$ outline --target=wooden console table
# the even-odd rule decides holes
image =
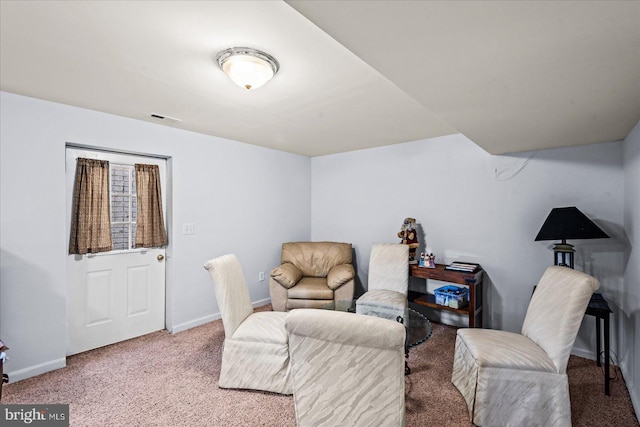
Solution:
[[[468,317],[469,327],[482,327],[482,286],[483,270],[480,268],[476,273],[467,273],[445,270],[446,265],[440,264],[436,264],[436,268],[427,268],[411,265],[410,272],[411,276],[420,278],[436,280],[447,282],[459,285],[466,285],[469,289],[469,304],[461,308],[454,308],[437,304],[435,302],[435,296],[429,293],[423,294],[416,292],[410,292],[410,298],[414,297],[411,302],[435,309],[450,311],[467,316]]]

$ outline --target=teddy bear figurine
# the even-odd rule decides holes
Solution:
[[[409,247],[409,264],[417,264],[416,255],[416,251],[419,245],[416,232],[416,220],[413,218],[405,218],[402,225],[401,231],[396,234],[401,240],[401,244],[407,244]]]

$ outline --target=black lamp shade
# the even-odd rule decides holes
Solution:
[[[535,241],[548,240],[587,239],[608,238],[609,236],[579,210],[575,207],[565,207],[563,208],[554,208],[548,216],[535,239]]]

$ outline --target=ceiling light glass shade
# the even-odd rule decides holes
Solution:
[[[232,81],[238,85],[247,89],[255,89],[262,86],[274,76],[279,71],[279,63],[274,57],[266,53],[252,48],[244,47],[232,47],[218,52],[216,56],[216,60],[221,69],[230,77]]]

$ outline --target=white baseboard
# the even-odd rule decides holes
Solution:
[[[11,383],[39,375],[47,372],[66,367],[66,358],[61,358],[14,371],[9,370],[10,362],[4,365],[5,372],[9,377]],[[217,320],[221,319],[221,315],[219,312],[176,325],[168,331],[171,333],[176,333]],[[261,307],[271,303],[270,298],[265,298],[251,303],[253,308]]]
[[[219,312],[214,314],[205,316],[182,323],[174,326],[173,328],[169,329],[169,333],[177,333],[211,322],[217,320],[221,318],[221,314]]]
[[[640,419],[640,390],[637,388],[633,377],[629,371],[628,366],[627,360],[623,359],[620,363],[620,370],[629,394],[636,416],[636,417]]]
[[[51,371],[66,367],[66,358],[61,358],[50,361],[21,369],[15,371],[11,371],[6,369],[8,364],[4,364],[5,372],[9,377],[10,383],[12,383],[35,376]]]
[[[636,387],[635,388],[635,384],[631,384],[627,383],[627,387],[632,403],[633,407],[635,411],[636,417],[640,418],[640,396]],[[623,372],[623,376],[624,378],[624,374]]]
[[[205,316],[193,320],[176,325],[168,331],[171,333],[178,333],[189,329],[195,327],[217,320],[221,318],[220,312]],[[271,303],[270,297],[260,300],[251,303],[253,308],[261,307]]]
[[[619,367],[626,386],[629,393],[633,408],[637,417],[640,417],[640,396],[636,387],[632,380],[631,374],[628,372],[627,365],[623,359],[617,366]],[[593,350],[589,350],[577,348],[574,348],[571,353],[577,356],[583,357],[595,361],[595,355]],[[613,367],[614,362],[619,363],[611,359],[611,364]]]
[[[595,360],[595,351],[594,351],[590,349],[577,348],[573,348],[571,352],[571,354],[581,357],[596,361]]]
[[[256,301],[252,303],[253,308],[261,307],[267,305],[271,303],[271,299],[269,298],[264,298],[266,299]]]

